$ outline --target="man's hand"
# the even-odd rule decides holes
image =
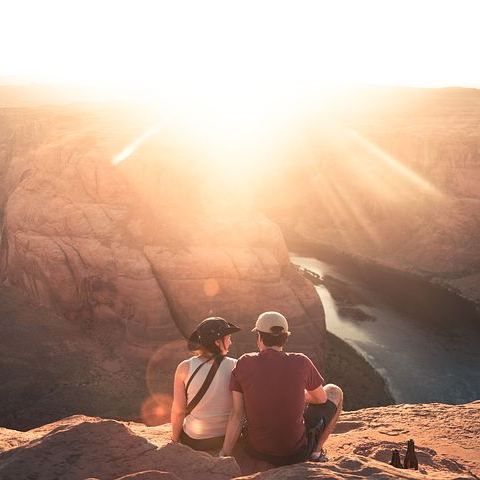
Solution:
[[[232,397],[233,403],[227,426],[225,438],[221,452],[226,456],[230,456],[241,433],[244,414],[244,403],[243,394],[236,391],[232,391]]]

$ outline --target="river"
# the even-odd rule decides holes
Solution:
[[[480,399],[480,327],[478,312],[472,310],[472,306],[444,289],[429,284],[421,280],[413,281],[383,273],[374,283],[364,281],[365,276],[352,275],[347,267],[292,253],[290,258],[293,263],[321,276],[325,280],[315,286],[326,313],[327,330],[348,343],[368,361],[384,379],[396,403],[433,403],[460,404]],[[338,294],[339,287],[342,292],[356,303],[345,308]],[[335,286],[336,294],[332,296],[332,289],[329,285]]]

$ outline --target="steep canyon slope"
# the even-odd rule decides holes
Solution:
[[[344,92],[301,125],[284,170],[261,200],[275,219],[289,229],[294,229],[302,238],[364,260],[414,273],[441,284],[475,302],[480,303],[480,90],[468,89],[383,89]]]
[[[323,308],[312,286],[292,267],[280,229],[262,214],[231,200],[235,196],[224,186],[213,183],[203,169],[201,149],[174,122],[158,129],[159,119],[154,113],[108,105],[83,106],[64,107],[8,108],[0,111],[0,171],[1,207],[4,212],[1,246],[0,270],[4,283],[21,288],[38,304],[71,321],[76,322],[105,342],[127,352],[152,352],[160,345],[172,344],[190,334],[200,319],[210,315],[224,316],[243,328],[233,348],[235,355],[252,348],[251,325],[261,311],[275,309],[287,315],[298,334],[292,337],[291,347],[308,353],[319,365],[323,365],[325,328]],[[123,330],[126,343],[112,341]],[[172,355],[186,355],[183,350]]]

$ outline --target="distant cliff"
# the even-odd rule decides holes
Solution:
[[[261,194],[260,201],[270,212],[272,217],[307,240],[332,247],[339,251],[397,269],[416,273],[434,282],[439,283],[480,304],[480,129],[480,90],[466,89],[385,89],[354,92],[333,101],[301,127],[287,170],[277,176],[277,181],[270,182],[270,190]],[[291,198],[290,203],[279,198]]]

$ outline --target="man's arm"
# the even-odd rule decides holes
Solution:
[[[320,386],[313,390],[309,391],[305,390],[305,400],[307,403],[316,404],[322,404],[326,402],[327,400],[327,395],[322,385],[320,385]]]
[[[187,401],[184,381],[188,372],[188,366],[185,362],[181,362],[177,368],[174,378],[174,390],[172,407],[171,411],[172,441],[177,442],[179,441],[183,426],[183,422],[186,414],[186,409]]]
[[[320,373],[309,358],[303,355],[304,362],[305,382],[305,399],[306,403],[317,404],[324,404],[327,400],[327,395],[325,390],[323,386],[324,380]]]
[[[233,403],[227,426],[225,438],[222,449],[222,453],[225,455],[230,456],[241,433],[244,414],[244,401],[243,394],[236,391],[232,391],[232,399]]]

